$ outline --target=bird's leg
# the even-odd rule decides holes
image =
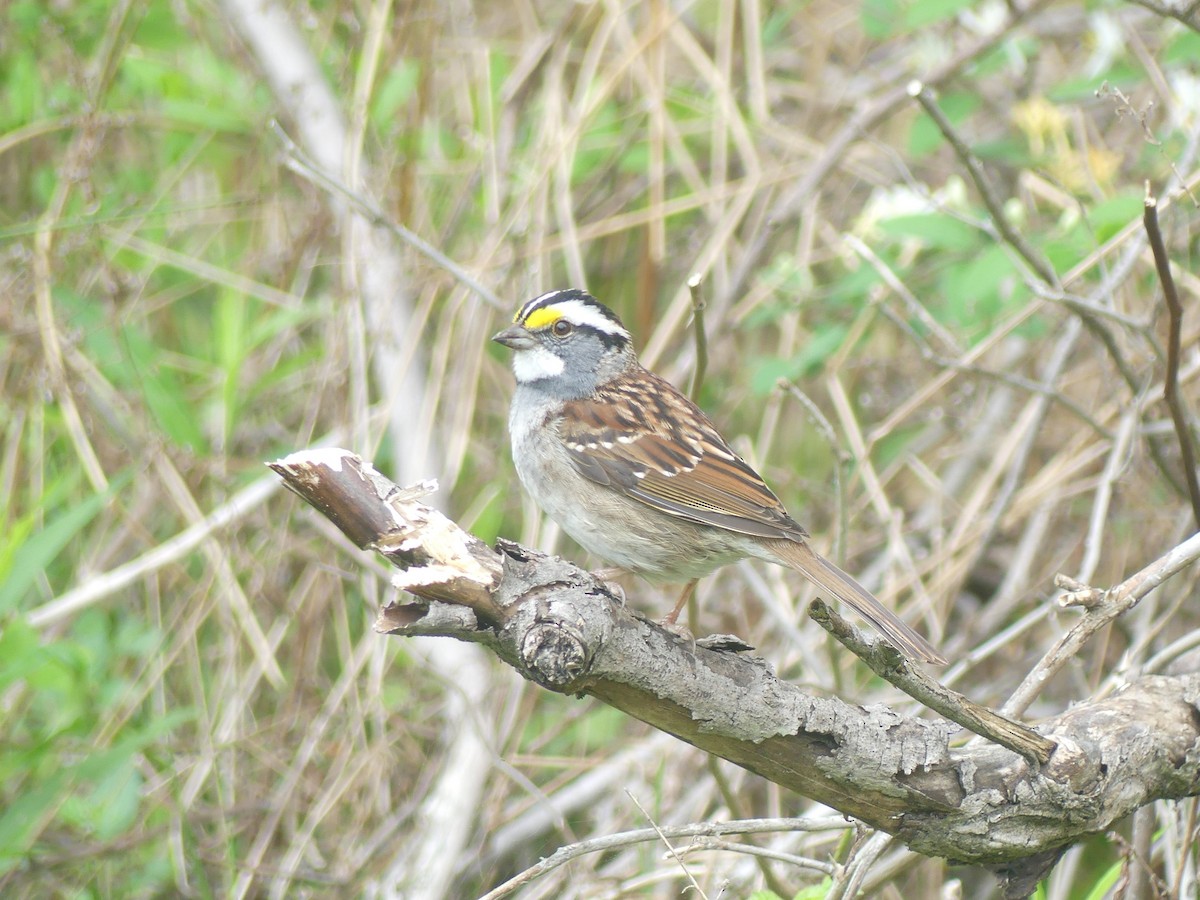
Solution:
[[[683,590],[675,606],[669,614],[662,620],[662,624],[666,626],[675,626],[678,616],[693,594],[698,583],[698,579],[694,579],[685,585]]]
[[[630,570],[623,568],[614,566],[591,570],[591,574],[596,578],[602,581],[609,582],[630,575]]]

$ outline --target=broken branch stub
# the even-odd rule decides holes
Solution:
[[[399,488],[358,455],[338,447],[299,451],[267,465],[280,475],[291,490],[323,514],[360,548],[377,551],[397,568],[392,584],[424,600],[443,600],[471,608],[477,615],[492,622],[504,622],[505,612],[492,597],[502,577],[501,557],[482,541],[462,529],[436,509],[419,501],[437,489],[435,481],[427,481],[405,488]]]

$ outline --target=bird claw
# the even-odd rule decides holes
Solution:
[[[603,590],[620,603],[622,608],[627,607],[627,599],[624,589],[615,579],[620,576],[626,574],[625,570],[609,568],[590,572],[592,576],[601,583]]]

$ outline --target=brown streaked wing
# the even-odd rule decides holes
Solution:
[[[666,381],[641,368],[602,386],[597,397],[567,403],[559,427],[571,458],[580,473],[592,481],[619,490],[658,510],[696,522],[755,536],[800,540],[807,534],[790,516],[760,476],[735,454],[704,413]],[[650,393],[639,389],[645,382],[654,384]]]

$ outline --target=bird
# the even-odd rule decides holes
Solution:
[[[813,550],[810,535],[788,512],[760,475],[737,454],[705,413],[675,387],[640,364],[629,332],[614,312],[585,290],[572,288],[546,292],[521,305],[510,324],[491,338],[511,350],[516,384],[508,414],[512,456],[520,482],[538,506],[584,549],[610,564],[656,583],[685,584],[681,598],[663,624],[673,624],[699,579],[728,564],[753,556],[796,571],[858,612],[904,655],[943,666],[946,661],[931,644],[883,605],[854,578]]]

